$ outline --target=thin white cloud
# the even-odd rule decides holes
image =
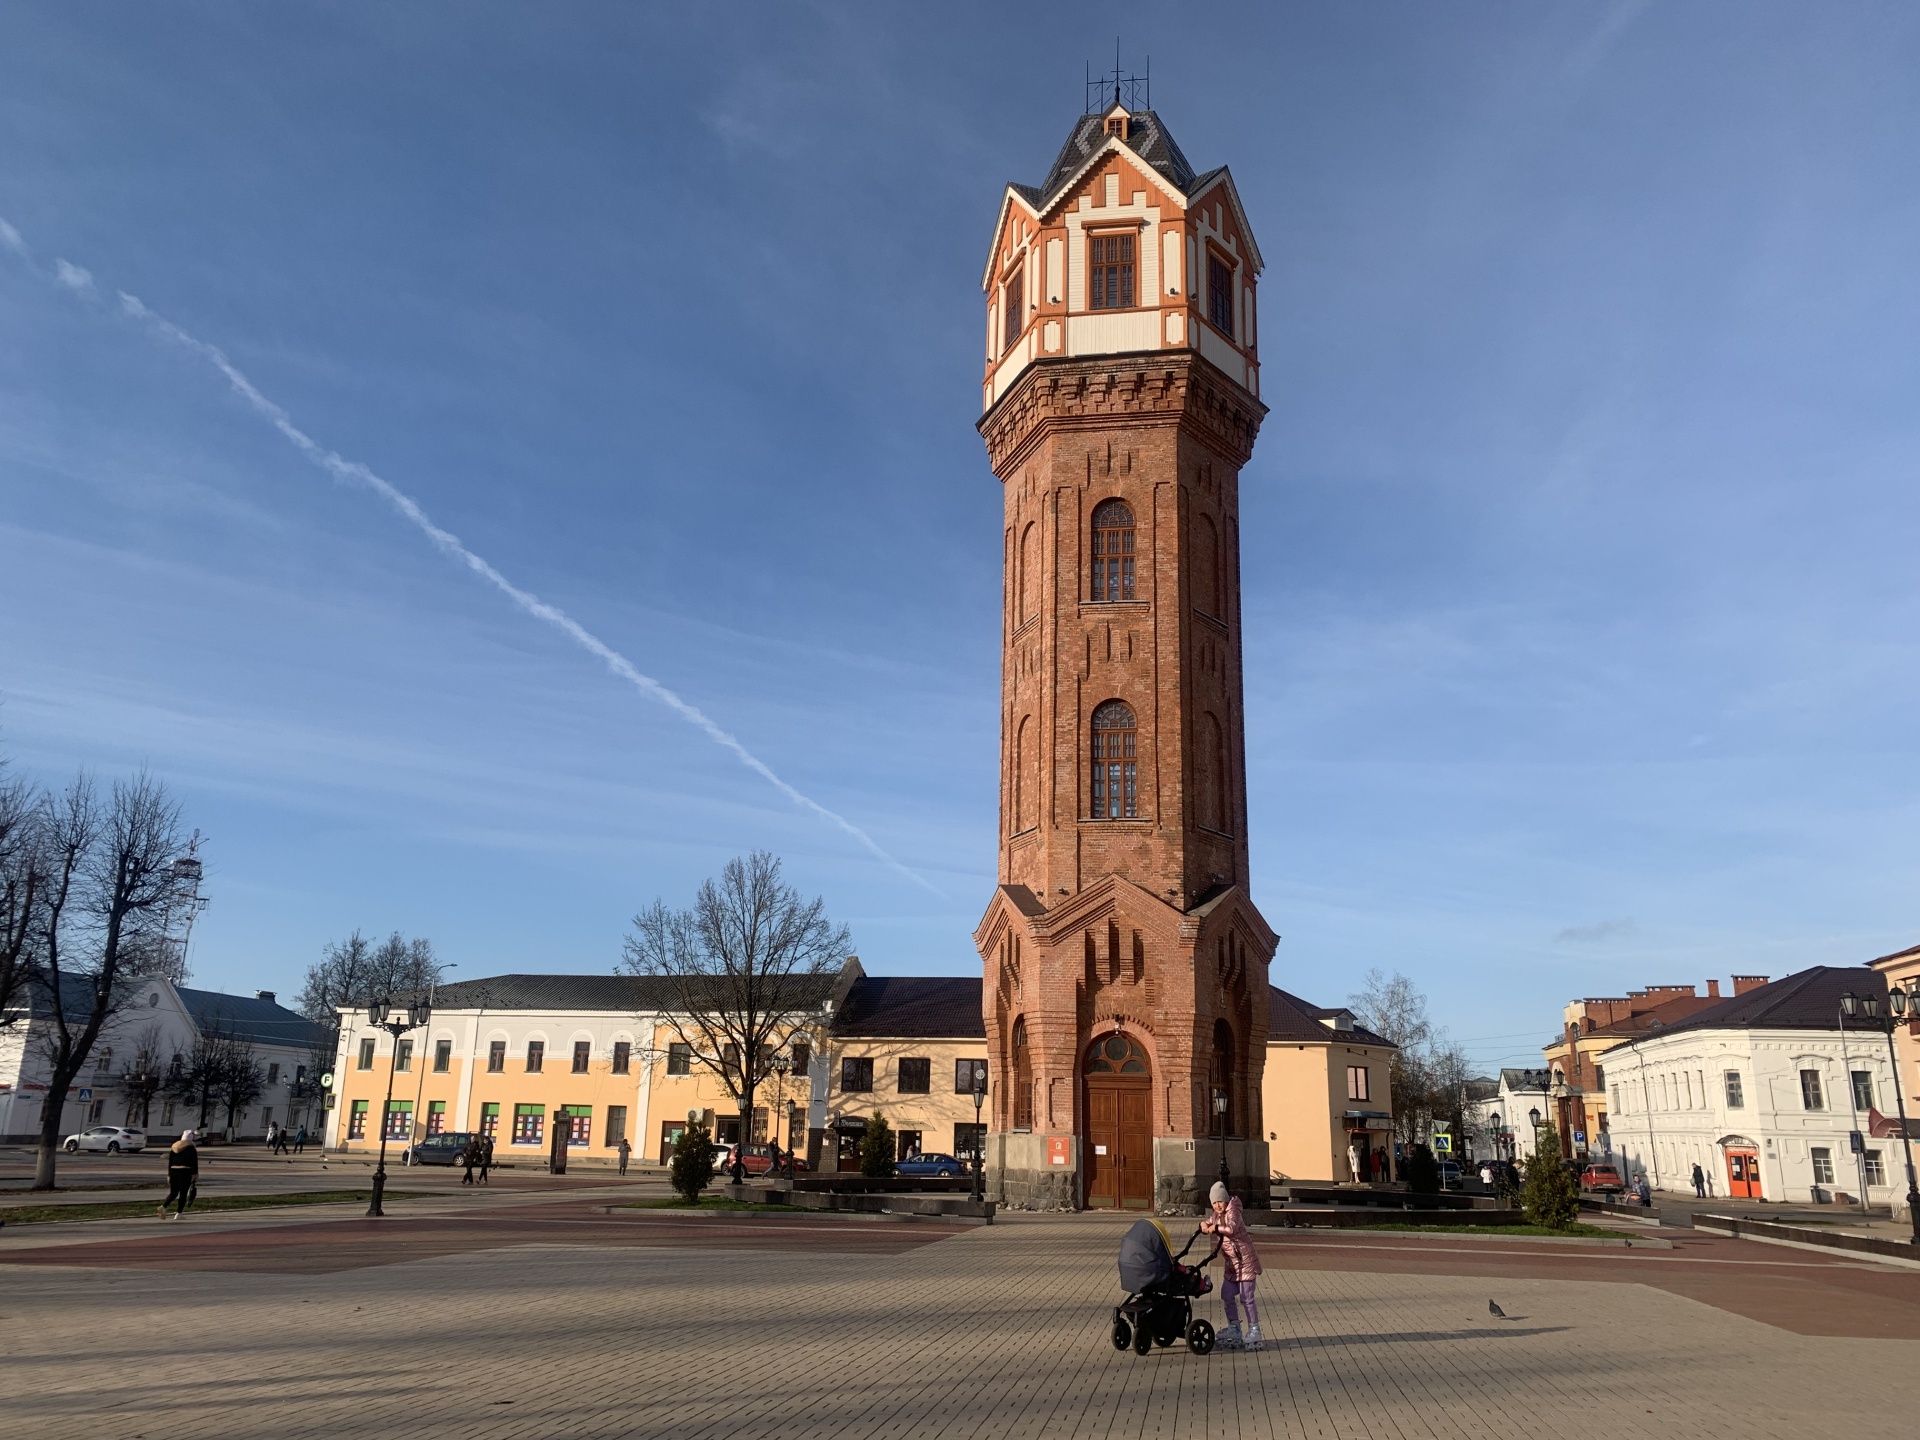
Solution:
[[[31,259],[20,232],[3,218],[0,218],[0,241],[24,259]]]
[[[642,671],[562,610],[517,586],[450,532],[435,524],[415,500],[361,463],[349,460],[321,445],[294,424],[285,409],[263,395],[218,347],[202,340],[150,309],[134,295],[119,291],[121,311],[213,365],[242,399],[313,463],[339,482],[366,487],[383,499],[426,536],[436,548],[509,598],[522,611],[561,632],[608,667],[616,676],[680,715],[797,805],[842,830],[890,868],[944,899],[937,887],[888,853],[860,827],[798,790],[696,706]],[[55,277],[58,283],[74,291],[90,290],[94,281],[87,272],[60,259]],[[9,225],[1,237],[23,257],[30,258],[19,232]]]

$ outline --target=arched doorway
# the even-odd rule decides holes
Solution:
[[[1082,1068],[1086,1123],[1084,1136],[1085,1181],[1084,1204],[1090,1208],[1152,1209],[1154,1186],[1151,1110],[1151,1064],[1143,1048],[1131,1037],[1119,1031],[1093,1040],[1085,1053]]]

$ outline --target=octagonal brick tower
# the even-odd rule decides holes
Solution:
[[[1239,590],[1238,479],[1259,427],[1256,283],[1263,263],[1227,170],[1195,174],[1155,112],[1114,107],[1082,116],[1042,184],[1007,186],[986,267],[987,348],[980,427],[1005,500],[999,883],[974,937],[984,965],[984,1009],[995,1077],[987,1161],[997,1196],[1010,1205],[1172,1208],[1198,1204],[1226,1158],[1236,1190],[1264,1202],[1269,1171],[1260,1113],[1269,963],[1278,940],[1249,898]]]

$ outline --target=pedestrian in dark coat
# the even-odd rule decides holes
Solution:
[[[464,1148],[461,1156],[464,1172],[461,1184],[466,1185],[474,1184],[474,1169],[480,1162],[481,1153],[479,1137],[471,1137]]]
[[[483,1186],[489,1184],[489,1172],[494,1162],[494,1143],[492,1137],[484,1136],[481,1142],[479,1181]]]
[[[156,1213],[162,1218],[166,1217],[168,1205],[178,1203],[173,1218],[180,1219],[190,1204],[197,1184],[198,1162],[197,1148],[194,1143],[195,1132],[189,1127],[170,1148],[167,1155],[167,1170],[169,1193]]]
[[[1700,1164],[1696,1163],[1692,1166],[1691,1177],[1696,1193],[1697,1198],[1706,1198],[1706,1183],[1705,1174]]]

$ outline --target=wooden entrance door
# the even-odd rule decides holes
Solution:
[[[1764,1198],[1762,1193],[1759,1168],[1759,1157],[1757,1151],[1729,1149],[1727,1156],[1730,1195],[1734,1197],[1760,1199]]]
[[[1093,1042],[1084,1068],[1086,1126],[1082,1137],[1085,1181],[1084,1202],[1089,1208],[1151,1209],[1154,1190],[1151,1109],[1151,1078],[1145,1052],[1126,1035],[1115,1034]]]

